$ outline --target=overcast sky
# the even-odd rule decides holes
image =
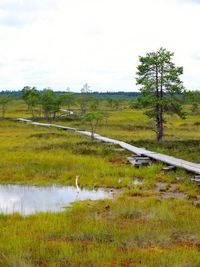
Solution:
[[[184,75],[182,76],[185,86],[190,89],[200,89],[200,0],[0,0],[0,89],[22,89],[25,85],[36,86],[39,90],[49,86],[55,90],[65,90],[68,86],[73,91],[79,91],[84,83],[88,83],[93,91],[97,90],[102,91],[136,91],[135,79],[136,67],[138,63],[138,56],[150,51],[158,49],[162,46],[175,53],[174,60],[176,64],[184,67]]]

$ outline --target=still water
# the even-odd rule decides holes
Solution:
[[[107,198],[111,198],[111,193],[101,189],[97,190],[90,190],[82,189],[78,194],[75,187],[60,187],[56,186],[44,187],[28,186],[6,185],[0,185],[0,213],[7,214],[11,214],[17,212],[23,215],[27,215],[32,214],[39,212],[48,212],[46,211],[56,212],[64,210],[64,207],[69,206],[71,202],[78,201],[88,199],[95,200]]]

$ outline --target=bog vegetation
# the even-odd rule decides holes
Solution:
[[[18,214],[8,215],[0,214],[0,266],[141,266],[200,266],[199,248],[200,244],[200,189],[190,181],[192,175],[182,170],[178,170],[165,173],[162,169],[162,164],[156,162],[149,166],[134,168],[127,162],[129,152],[121,150],[116,145],[104,144],[77,133],[61,131],[50,128],[44,128],[16,122],[15,118],[22,117],[39,121],[50,122],[99,133],[105,136],[125,141],[139,147],[143,147],[199,163],[200,143],[199,99],[200,95],[198,91],[185,91],[181,86],[181,91],[164,92],[162,101],[154,96],[155,91],[148,87],[150,81],[139,80],[143,84],[142,95],[132,97],[106,97],[92,94],[88,84],[84,85],[80,94],[71,93],[69,89],[64,93],[56,93],[50,88],[40,91],[35,88],[25,87],[17,98],[4,95],[0,96],[0,105],[2,109],[2,118],[0,122],[0,180],[1,184],[15,184],[48,185],[52,184],[75,185],[75,177],[79,174],[79,187],[95,188],[102,187],[115,190],[115,198],[96,201],[90,201],[76,202],[61,213],[44,213],[23,217]],[[164,117],[163,124],[165,130],[159,144],[156,114],[145,116],[149,108],[155,110],[163,110]],[[174,69],[175,65],[170,65],[173,77],[177,82],[176,70],[180,75],[181,69]],[[184,119],[179,116],[179,110],[184,115]],[[143,105],[148,99],[148,107]],[[148,58],[142,58],[142,64]],[[151,94],[147,99],[149,90]],[[172,55],[168,53],[169,59]]]

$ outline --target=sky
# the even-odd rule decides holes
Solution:
[[[35,86],[39,89],[50,87],[55,90],[65,90],[69,87],[73,91],[79,91],[85,83],[89,83],[91,91],[135,91],[139,89],[136,85],[135,79],[139,56],[163,47],[175,53],[174,58],[176,65],[185,67],[182,79],[186,88],[191,89],[200,89],[200,34],[199,30],[200,20],[200,0],[0,0],[0,90],[20,90],[25,86]]]

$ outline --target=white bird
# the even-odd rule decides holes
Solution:
[[[80,191],[78,184],[78,180],[79,176],[76,176],[76,183],[77,193],[81,192]]]

